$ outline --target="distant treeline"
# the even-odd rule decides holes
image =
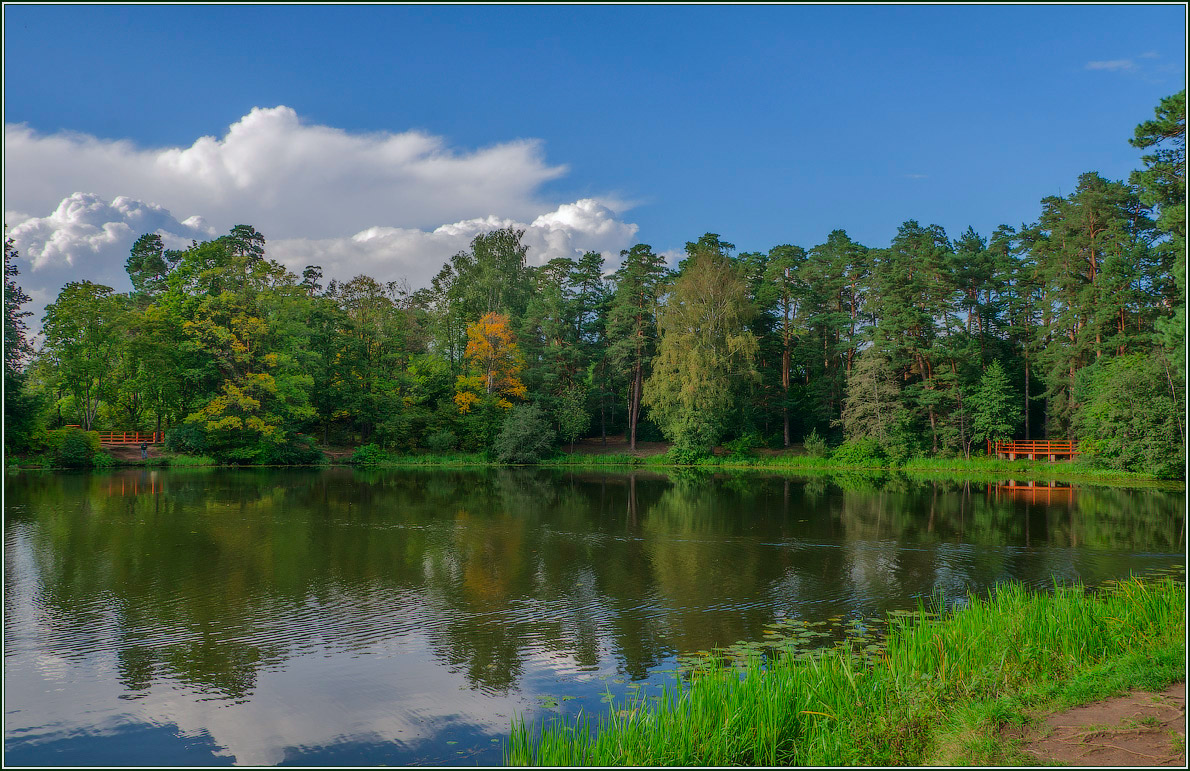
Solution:
[[[296,277],[266,255],[266,239],[251,226],[237,225],[228,235],[181,250],[165,249],[160,235],[146,234],[134,243],[126,267],[134,290],[126,294],[87,281],[69,282],[45,312],[40,350],[28,344],[11,240],[5,245],[5,450],[10,453],[45,452],[47,431],[75,423],[86,429],[166,430],[168,448],[241,463],[304,462],[318,455],[311,442],[375,445],[385,451],[489,450],[501,460],[526,460],[581,437],[625,433],[630,441],[667,439],[676,458],[695,457],[723,441],[746,446],[836,445],[897,460],[919,455],[970,455],[995,438],[1077,438],[1096,464],[1173,476],[1182,475],[1184,447],[1185,209],[1185,91],[1160,101],[1155,118],[1138,126],[1131,144],[1148,152],[1126,183],[1084,173],[1069,196],[1043,198],[1038,221],[981,235],[970,228],[952,240],[940,226],[904,222],[887,248],[869,248],[837,229],[811,249],[782,243],[766,252],[740,252],[713,232],[686,244],[686,258],[673,270],[645,243],[621,252],[622,265],[609,276],[597,251],[529,266],[521,231],[507,228],[480,235],[420,290],[363,276],[326,282],[318,265]]]

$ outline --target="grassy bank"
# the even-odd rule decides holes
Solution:
[[[984,477],[991,479],[1014,478],[1024,480],[1131,482],[1155,482],[1183,484],[1173,480],[1163,480],[1153,475],[1099,468],[1084,462],[1057,462],[1018,460],[1013,461],[983,457],[940,459],[912,459],[900,465],[877,461],[855,464],[805,455],[779,455],[746,457],[726,456],[704,457],[693,463],[678,465],[667,455],[641,457],[625,454],[562,453],[541,462],[541,466],[587,468],[620,467],[668,468],[681,467],[730,470],[744,469],[806,473],[823,472],[898,472],[913,476],[934,475]]]
[[[556,722],[539,731],[514,723],[505,761],[516,765],[842,765],[998,764],[1019,761],[1013,746],[998,736],[1003,724],[1024,722],[1039,711],[1082,703],[1136,687],[1158,688],[1185,677],[1185,584],[1169,579],[1144,583],[1133,579],[1092,595],[1077,587],[1037,594],[1016,586],[1003,588],[988,599],[972,598],[967,606],[933,618],[924,613],[892,625],[884,655],[868,666],[851,650],[834,648],[804,659],[782,658],[765,665],[754,659],[742,675],[733,669],[715,670],[664,690],[654,705],[643,693],[627,704],[614,706],[598,724]]]

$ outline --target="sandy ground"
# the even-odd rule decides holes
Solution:
[[[1022,749],[1044,764],[1060,763],[1075,766],[1161,766],[1186,767],[1185,739],[1186,735],[1186,683],[1180,682],[1159,693],[1134,691],[1127,695],[1091,704],[1048,716],[1043,725],[1026,731],[1006,732],[1006,738],[1022,738]]]
[[[128,461],[141,460],[141,453],[139,444],[103,444],[102,449],[114,458],[123,461]],[[162,457],[164,453],[164,445],[160,444],[150,444],[148,448],[148,458],[152,459]]]

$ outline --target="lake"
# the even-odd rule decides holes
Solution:
[[[1164,572],[1184,565],[1184,491],[911,480],[901,477],[617,473],[514,469],[364,471],[336,469],[130,470],[91,474],[11,473],[5,480],[5,762],[9,765],[498,765],[511,720],[605,712],[607,700],[666,682],[680,655],[757,639],[781,622],[871,619],[938,597],[949,603],[1012,579],[1040,589],[1078,579],[1092,586],[1133,573]]]

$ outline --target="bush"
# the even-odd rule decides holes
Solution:
[[[321,451],[314,447],[311,440],[306,437],[300,437],[282,445],[269,446],[261,455],[261,462],[266,465],[316,465],[325,460],[325,456]]]
[[[826,440],[818,435],[816,429],[812,429],[810,433],[803,438],[803,446],[807,454],[812,457],[819,458],[828,458],[831,454],[829,446]]]
[[[707,454],[701,450],[688,447],[680,447],[674,444],[668,451],[665,456],[670,464],[681,466],[695,465],[701,460],[707,457]]]
[[[110,454],[100,451],[93,454],[91,461],[93,467],[100,469],[112,468],[115,464],[115,460]]]
[[[875,439],[863,438],[846,442],[834,451],[832,459],[841,465],[849,466],[864,467],[882,466],[887,465],[888,455],[884,448]]]
[[[375,443],[370,443],[356,448],[351,457],[350,462],[355,465],[366,466],[378,466],[388,461],[390,457],[388,453]]]
[[[86,432],[79,428],[71,427],[46,432],[46,441],[48,453],[55,466],[74,468],[85,468],[93,466],[93,457],[101,451],[98,432]]]
[[[518,405],[508,413],[493,446],[497,459],[503,463],[533,464],[537,462],[549,452],[554,442],[554,433],[543,410],[535,405]]]
[[[753,455],[753,449],[760,443],[760,439],[755,433],[749,433],[723,444],[729,457],[736,460],[748,458]]]
[[[194,423],[184,423],[166,430],[164,446],[167,452],[191,455],[204,455],[208,448],[205,432],[202,427]]]
[[[452,431],[447,429],[435,432],[429,435],[426,440],[426,447],[433,452],[438,453],[446,453],[454,450],[458,445],[458,436]]]

